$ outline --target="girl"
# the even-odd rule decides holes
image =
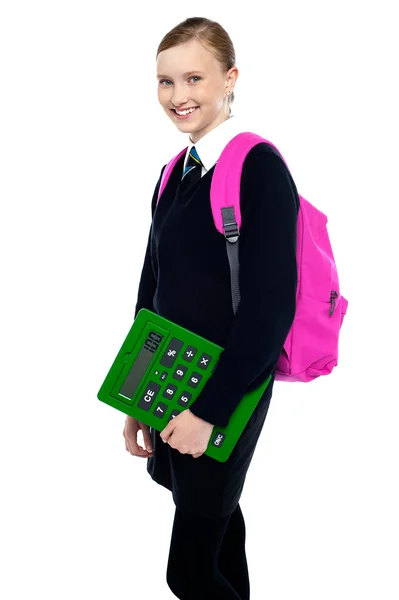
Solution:
[[[126,449],[136,456],[147,457],[147,469],[152,479],[172,492],[175,510],[166,578],[170,589],[181,600],[212,598],[231,600],[249,600],[250,589],[245,547],[245,524],[239,503],[247,471],[266,417],[273,389],[275,367],[295,315],[297,276],[296,247],[296,227],[299,202],[296,187],[282,159],[267,143],[260,143],[251,149],[243,164],[240,193],[242,224],[239,240],[240,303],[234,315],[225,238],[215,228],[211,213],[210,188],[216,161],[230,140],[245,129],[231,110],[238,73],[233,45],[226,31],[217,22],[197,17],[187,19],[172,29],[162,40],[157,53],[158,99],[167,116],[178,129],[188,135],[188,149],[176,164],[157,206],[157,199],[163,167],[152,198],[152,221],[138,293],[135,315],[145,307],[223,347],[217,366],[195,402],[175,418],[160,432],[130,417],[126,418],[124,433]],[[228,460],[223,463],[204,455],[214,424],[225,426],[245,393],[259,386],[271,373],[272,378]],[[142,432],[146,450],[136,443],[139,428]],[[255,98],[253,110],[261,109],[262,98]]]

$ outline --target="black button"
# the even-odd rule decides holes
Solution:
[[[216,447],[221,447],[226,437],[226,434],[219,431],[218,430],[212,440],[212,445],[214,445]]]
[[[204,370],[208,368],[209,365],[211,360],[212,360],[212,356],[205,353],[203,353],[200,357],[199,361],[197,362],[197,366]]]
[[[183,341],[176,338],[172,338],[165,351],[165,352],[160,360],[160,364],[166,367],[170,367],[172,366],[180,351],[183,346]]]
[[[146,390],[140,398],[138,403],[138,407],[139,407],[146,411],[149,411],[159,391],[161,386],[154,382],[150,381],[147,386]]]
[[[182,358],[187,361],[190,362],[192,361],[194,357],[197,352],[197,350],[195,347],[191,346],[187,346],[187,347],[184,353],[183,354]]]
[[[173,374],[172,377],[178,380],[182,380],[184,376],[187,371],[187,367],[183,366],[184,365],[179,364]]]
[[[168,407],[164,402],[159,402],[156,407],[153,413],[156,417],[160,418],[164,417],[165,414]]]
[[[173,409],[168,419],[168,423],[172,418],[174,418],[179,414],[180,414],[181,411],[176,410],[178,409]]]
[[[177,386],[169,383],[165,389],[163,393],[163,397],[165,397],[169,399],[173,399],[175,393],[177,389]]]
[[[189,402],[192,397],[192,394],[188,392],[184,391],[183,391],[178,400],[177,403],[182,406],[187,407]]]
[[[198,387],[199,384],[202,378],[202,375],[194,371],[187,383],[190,387],[194,387],[194,388]]]

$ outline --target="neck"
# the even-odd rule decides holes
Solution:
[[[189,134],[189,138],[191,143],[195,144],[207,133],[216,127],[223,122],[231,118],[231,114],[228,114],[225,119],[219,120],[214,124],[213,123],[213,127],[207,128],[206,127],[204,132],[204,130],[199,130],[199,132],[193,132]]]

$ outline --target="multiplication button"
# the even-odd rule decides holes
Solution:
[[[202,378],[202,375],[196,372],[193,372],[191,376],[187,382],[187,385],[194,388],[198,387],[199,384]]]
[[[167,347],[163,355],[160,360],[160,365],[167,367],[173,366],[173,364],[180,351],[183,346],[183,341],[176,338],[172,338]]]
[[[204,370],[207,369],[212,359],[212,356],[205,353],[203,353],[200,357],[198,363],[197,361],[197,366]]]

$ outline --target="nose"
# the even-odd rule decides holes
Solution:
[[[173,91],[171,100],[172,104],[176,107],[182,106],[187,103],[188,96],[187,95],[187,89],[186,91],[184,84],[183,86],[175,85],[173,89]]]

